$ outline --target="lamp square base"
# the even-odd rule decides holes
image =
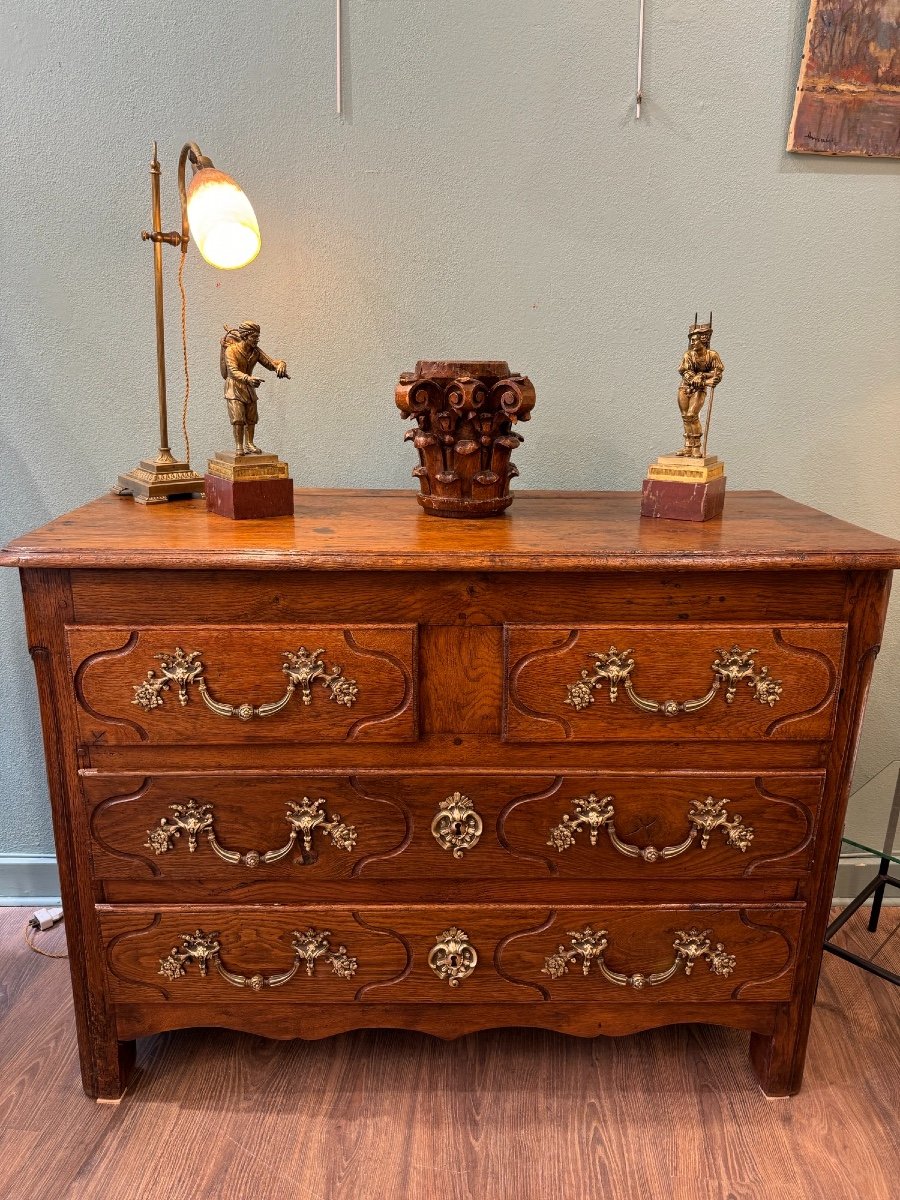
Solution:
[[[205,479],[207,512],[235,520],[262,519],[277,517],[292,516],[294,511],[293,480],[285,477],[268,479],[231,480],[212,474],[206,474]]]
[[[192,470],[188,463],[174,460],[162,462],[145,458],[130,472],[119,475],[117,483],[111,490],[115,495],[132,497],[138,504],[153,504],[175,499],[189,499],[195,496],[202,496],[204,492],[204,479]]]
[[[726,482],[723,474],[706,482],[696,483],[649,478],[644,480],[642,489],[641,516],[645,517],[698,522],[704,522],[721,515],[724,507]]]

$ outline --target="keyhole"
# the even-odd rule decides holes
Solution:
[[[454,969],[458,968],[460,961],[458,954],[451,954],[449,957],[450,966]]]
[[[459,836],[464,831],[464,827],[463,823],[459,821],[452,822],[452,828],[454,835]]]

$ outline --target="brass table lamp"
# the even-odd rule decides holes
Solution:
[[[114,493],[132,496],[139,504],[204,494],[204,478],[191,470],[186,418],[190,388],[186,341],[186,309],[183,272],[190,237],[194,239],[203,258],[212,265],[224,269],[235,269],[251,263],[260,250],[260,230],[250,201],[232,178],[217,170],[195,143],[186,143],[181,150],[178,167],[178,182],[181,210],[181,231],[164,232],[161,225],[160,168],[155,141],[151,166],[152,229],[141,233],[142,239],[153,243],[159,422],[159,449],[156,457],[144,459],[129,473],[120,475]],[[177,460],[169,447],[164,332],[162,249],[163,243],[181,248],[178,276],[182,303],[182,331],[185,383],[183,426],[185,442],[185,461]],[[194,174],[186,188],[186,166],[189,161]]]

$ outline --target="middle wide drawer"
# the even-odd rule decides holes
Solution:
[[[638,880],[798,878],[808,870],[813,852],[824,773],[643,773],[583,772],[561,775],[427,775],[335,774],[84,776],[83,791],[88,810],[94,876],[99,880],[215,883],[219,896],[262,878],[276,882],[369,879],[619,879]]]

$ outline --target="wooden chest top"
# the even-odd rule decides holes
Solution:
[[[729,492],[723,517],[703,524],[640,519],[638,492],[520,492],[504,517],[466,521],[436,518],[422,513],[410,491],[348,490],[297,490],[294,518],[235,522],[207,514],[202,499],[148,507],[107,495],[14,540],[0,555],[0,565],[42,568],[126,568],[199,569],[512,571],[756,570],[777,568],[890,570],[900,567],[900,542],[865,530],[768,491]]]

